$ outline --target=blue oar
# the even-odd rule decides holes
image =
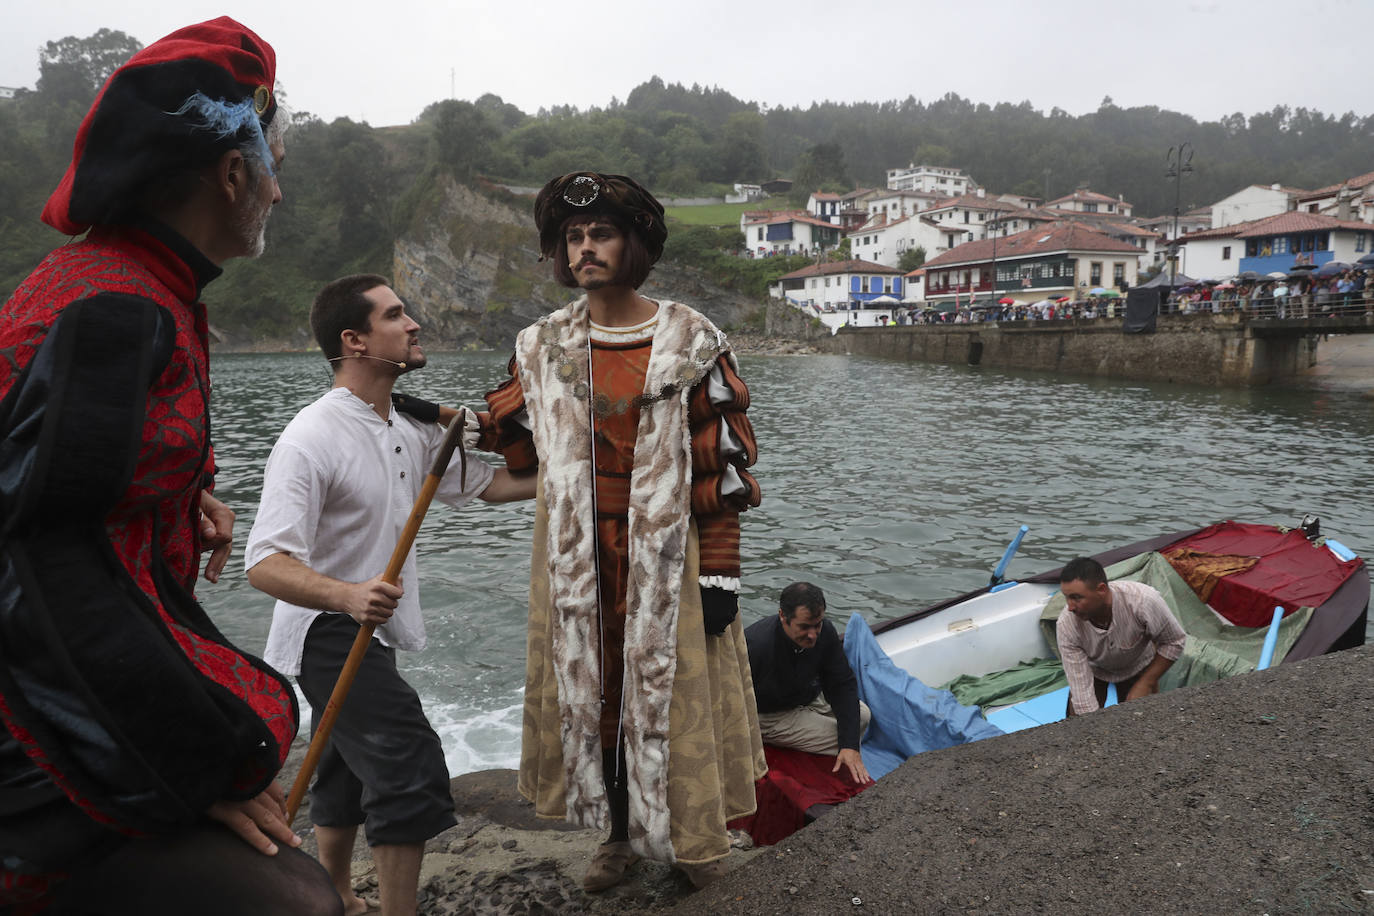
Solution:
[[[1263,644],[1260,658],[1255,670],[1264,670],[1270,666],[1276,646],[1280,626],[1284,613],[1283,606],[1277,606]]]
[[[1028,526],[1022,524],[1017,533],[1006,549],[1000,561],[992,573],[990,580],[990,591],[996,591],[1017,583],[1013,582],[1004,581],[1004,574],[1009,563],[1017,550],[1022,539],[1028,531]]]

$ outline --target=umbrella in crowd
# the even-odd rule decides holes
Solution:
[[[1193,292],[1194,286],[1181,286],[1176,289],[1176,292],[1185,294]]]
[[[1229,281],[1224,282],[1220,283],[1215,288],[1219,290],[1233,289],[1235,288],[1235,284]]]
[[[1281,271],[1272,271],[1265,276],[1269,279],[1282,280],[1287,278],[1287,274]]]
[[[1115,289],[1107,289],[1099,295],[1108,298],[1117,298],[1121,296],[1121,293]]]
[[[1314,273],[1315,276],[1324,277],[1330,277],[1353,268],[1347,263],[1333,260],[1326,263],[1319,267]]]
[[[1252,270],[1247,270],[1239,274],[1238,279],[1248,281],[1253,281],[1261,279],[1261,275]]]
[[[998,298],[997,303],[1001,305],[1013,305],[1017,301],[1010,297],[1003,297],[999,299]]]
[[[1371,252],[1364,255],[1356,261],[1356,265],[1361,265],[1367,267],[1374,267],[1374,251]]]

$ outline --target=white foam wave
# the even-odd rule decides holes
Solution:
[[[442,703],[421,695],[427,718],[439,736],[444,747],[446,763],[451,777],[486,769],[516,768],[519,764],[523,709],[523,690],[498,699],[513,700],[513,704],[493,709],[479,709],[464,703]],[[296,691],[301,710],[303,735],[307,734],[311,708],[298,686]]]

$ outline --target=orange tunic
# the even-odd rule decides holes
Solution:
[[[652,344],[652,337],[629,343],[613,344],[593,340],[592,371],[595,403],[609,404],[609,411],[594,417],[596,484],[596,504],[602,643],[603,704],[600,723],[602,748],[616,747],[619,741],[620,705],[624,672],[623,656],[629,557],[628,518],[630,480],[641,409],[632,399],[642,393]]]

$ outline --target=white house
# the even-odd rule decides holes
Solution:
[[[925,298],[925,268],[921,267],[911,271],[904,275],[905,282],[903,302],[908,306],[923,302]]]
[[[1374,172],[1369,172],[1311,192],[1296,199],[1296,209],[1305,212],[1319,213],[1340,219],[1374,223]]]
[[[1064,210],[1074,213],[1107,215],[1119,217],[1129,217],[1132,213],[1133,205],[1125,201],[1121,195],[1115,198],[1089,190],[1085,187],[1080,187],[1071,194],[1053,200],[1046,204],[1047,209]]]
[[[870,220],[880,214],[889,220],[893,220],[927,210],[949,199],[946,196],[922,191],[889,191],[876,192],[867,198],[867,209]]]
[[[1062,295],[1085,294],[1097,286],[1125,289],[1136,284],[1138,251],[1133,245],[1107,236],[1080,222],[1066,221],[1052,226],[1035,229],[1005,238],[997,237],[969,242],[925,262],[925,299],[930,302],[963,302],[1010,297],[1026,302]]]
[[[981,188],[976,192],[938,202],[921,214],[944,228],[961,228],[972,233],[972,238],[983,238],[986,223],[1011,212],[1022,213],[1021,208],[997,198],[988,196]]]
[[[1289,188],[1275,183],[1268,186],[1252,185],[1242,189],[1211,205],[1211,227],[1215,229],[1239,224],[1277,215],[1297,209],[1297,198],[1310,193],[1301,189]]]
[[[747,256],[759,257],[777,254],[812,254],[833,248],[840,242],[841,227],[816,218],[805,211],[774,211],[765,213],[747,212],[741,215],[740,228],[745,237],[745,251]]]
[[[733,187],[733,193],[725,196],[725,203],[743,203],[761,200],[766,196],[761,187],[755,184],[735,183]]]
[[[1066,214],[1040,209],[1015,209],[1001,213],[990,214],[983,227],[983,233],[977,237],[987,237],[994,232],[1001,236],[1009,236],[1024,231],[1060,222],[1066,218]]]
[[[6,87],[0,86],[0,100],[13,99],[16,95],[17,89],[10,87]]]
[[[1289,212],[1247,222],[1192,233],[1180,239],[1181,258],[1179,272],[1198,279],[1227,279],[1250,269],[1262,275],[1275,271],[1287,272],[1298,263],[1320,265],[1332,260],[1354,262],[1374,248],[1374,225],[1358,221],[1341,220],[1317,213]]]
[[[921,214],[889,220],[880,217],[849,234],[851,253],[855,258],[896,268],[905,251],[919,247],[925,250],[927,259],[969,240],[968,229],[958,225],[942,226]]]
[[[836,225],[840,224],[841,195],[830,192],[815,191],[809,196],[806,209],[810,214],[819,219]]]
[[[900,271],[891,267],[853,259],[844,261],[815,264],[787,274],[770,284],[770,295],[783,299],[819,318],[833,329],[843,324],[854,326],[871,326],[879,324],[884,316],[891,318],[894,310],[899,307],[905,291],[905,279]]]
[[[1212,228],[1212,207],[1200,207],[1180,214],[1178,220],[1178,232],[1180,236],[1206,229]],[[1148,219],[1140,220],[1135,225],[1163,237],[1164,242],[1171,241],[1174,237],[1174,218],[1172,213]]]
[[[913,163],[906,168],[887,169],[887,188],[893,190],[915,190],[937,193],[946,196],[958,196],[972,190],[975,185],[962,169],[922,165],[918,166]]]

